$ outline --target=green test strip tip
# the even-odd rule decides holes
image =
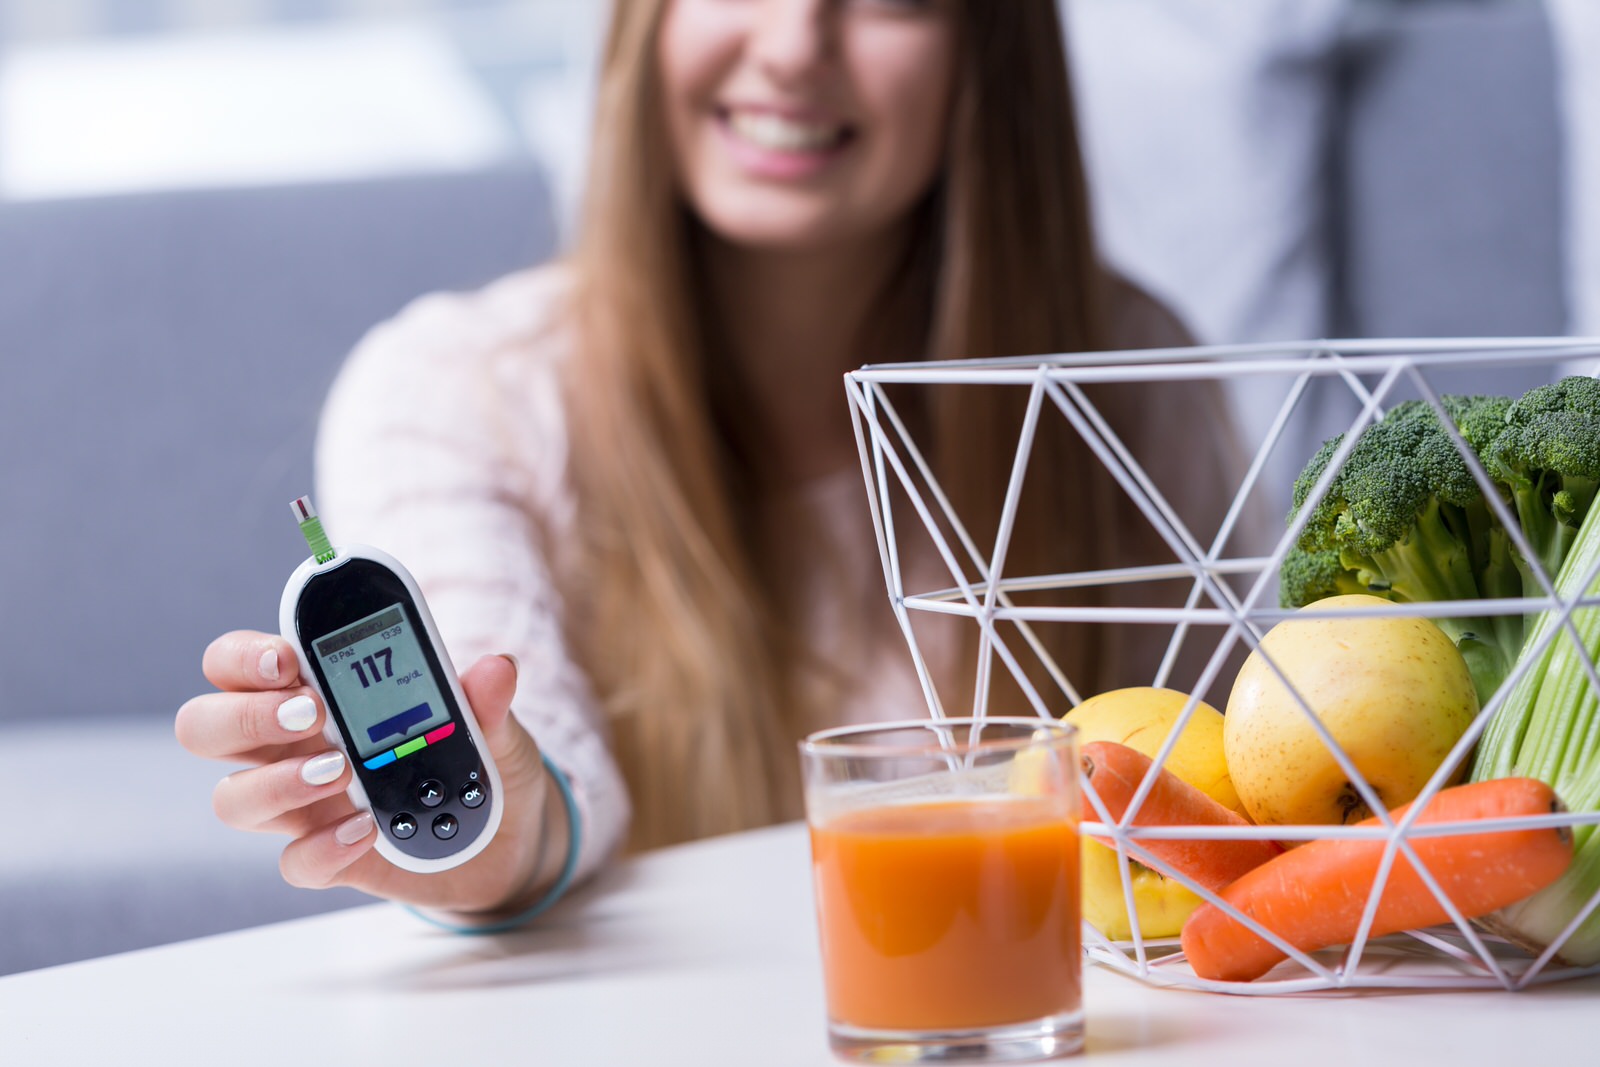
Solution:
[[[303,535],[318,565],[334,559],[336,553],[331,545],[309,496],[302,496],[294,501],[291,507]]]

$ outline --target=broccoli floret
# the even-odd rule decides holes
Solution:
[[[1522,529],[1537,560],[1554,583],[1600,486],[1600,381],[1586,377],[1570,377],[1550,385],[1538,387],[1506,406],[1498,433],[1485,443],[1473,442],[1495,478],[1505,486]],[[1525,559],[1513,553],[1523,578],[1523,595],[1542,598],[1546,591]]]
[[[1335,551],[1306,552],[1294,547],[1286,556],[1280,571],[1280,605],[1287,608],[1297,607],[1336,595],[1369,592],[1367,588],[1360,584],[1354,572],[1346,569]]]
[[[1517,565],[1513,543],[1486,503],[1483,510],[1471,509],[1468,514],[1473,523],[1471,551],[1482,597],[1508,600],[1525,595],[1521,569]],[[1507,501],[1509,494],[1487,459],[1493,444],[1505,427],[1506,413],[1513,402],[1510,397],[1476,396],[1464,397],[1447,395],[1439,399],[1463,439],[1479,458],[1501,499]]]
[[[1476,479],[1431,406],[1417,400],[1398,404],[1364,432],[1321,501],[1314,506],[1297,549],[1307,555],[1334,553],[1347,576],[1332,579],[1318,570],[1330,566],[1325,556],[1311,562],[1298,562],[1280,585],[1280,598],[1290,607],[1311,601],[1300,599],[1322,590],[1355,588],[1399,602],[1455,601],[1519,594],[1521,579],[1503,529],[1499,527]],[[1456,641],[1471,670],[1480,699],[1485,701],[1500,684],[1520,648],[1524,632],[1520,617],[1436,618],[1436,623]],[[1494,434],[1503,400],[1483,397],[1448,397],[1443,404],[1465,440]],[[1324,444],[1295,483],[1292,520],[1307,503],[1310,492],[1343,440],[1338,437]]]
[[[1512,398],[1496,396],[1476,396],[1464,397],[1447,395],[1440,398],[1442,405],[1451,418],[1462,437],[1480,457],[1489,456],[1492,444],[1505,428],[1507,411],[1513,403]]]

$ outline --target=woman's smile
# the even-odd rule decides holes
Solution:
[[[714,119],[735,164],[751,177],[778,180],[792,180],[812,177],[826,170],[845,153],[856,139],[857,130],[850,124],[798,111],[755,105],[735,105],[715,108]]]

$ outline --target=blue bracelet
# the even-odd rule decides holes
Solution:
[[[558,788],[567,813],[569,836],[566,858],[555,882],[544,896],[523,912],[511,918],[487,925],[467,925],[448,922],[407,905],[406,909],[419,918],[431,924],[456,933],[478,935],[505,932],[519,927],[541,915],[558,901],[570,886],[576,868],[582,840],[581,822],[574,794],[569,779],[541,751],[541,761]]]

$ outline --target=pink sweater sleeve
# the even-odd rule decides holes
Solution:
[[[624,840],[629,817],[628,796],[587,678],[568,654],[562,627],[562,605],[540,537],[570,527],[573,503],[564,482],[566,441],[557,370],[567,348],[556,314],[561,289],[559,276],[548,270],[515,275],[477,294],[428,296],[367,335],[343,367],[324,406],[317,448],[317,502],[333,540],[379,546],[407,564],[425,594],[453,662],[462,670],[484,654],[510,653],[521,668],[513,709],[549,758],[571,778],[583,826],[577,877],[590,875]]]

